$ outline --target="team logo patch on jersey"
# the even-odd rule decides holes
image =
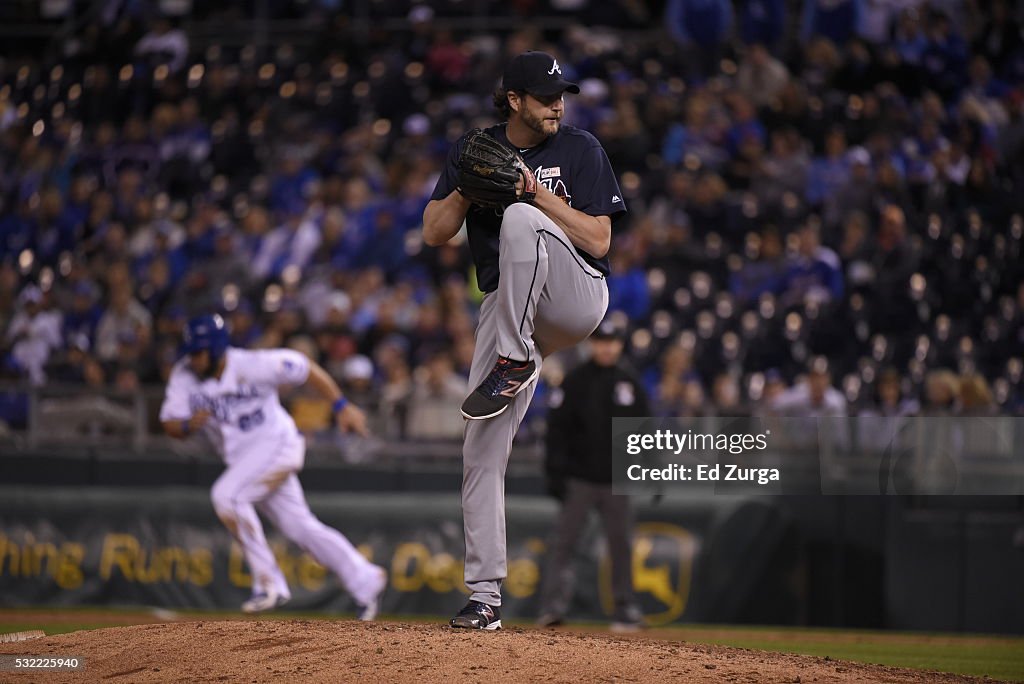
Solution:
[[[561,176],[561,171],[559,166],[554,166],[556,167],[541,168],[539,178],[544,179],[554,177]]]
[[[569,206],[572,206],[572,196],[568,191],[565,182],[562,178],[561,167],[557,166],[545,167],[541,165],[534,168],[534,174],[538,182],[559,198]]]
[[[620,406],[632,406],[636,400],[634,388],[630,382],[624,381],[616,383],[615,390],[615,403]]]

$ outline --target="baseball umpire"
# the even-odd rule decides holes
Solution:
[[[642,383],[636,375],[622,360],[624,331],[610,320],[605,320],[591,336],[591,359],[570,371],[560,388],[551,392],[545,467],[548,492],[564,502],[554,532],[541,594],[543,612],[537,624],[547,627],[562,624],[572,595],[572,560],[579,537],[593,508],[598,511],[608,543],[614,604],[611,627],[613,631],[633,631],[643,624],[633,593],[631,538],[632,516],[628,497],[612,493],[612,417],[641,417],[649,415],[648,399]]]
[[[456,235],[465,222],[479,286],[485,294],[481,307],[469,385],[474,388],[461,407],[466,423],[463,449],[464,469],[462,496],[466,548],[465,580],[471,594],[468,604],[449,622],[453,628],[500,629],[501,585],[507,570],[504,493],[504,477],[513,440],[533,395],[543,357],[584,340],[601,322],[609,302],[606,280],[612,221],[626,210],[614,172],[600,143],[588,132],[562,124],[564,92],[578,93],[580,88],[563,77],[561,65],[550,55],[537,51],[520,54],[510,61],[493,101],[508,121],[485,130],[471,130],[453,146],[423,217],[424,241],[438,247]]]

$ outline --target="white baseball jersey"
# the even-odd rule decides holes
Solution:
[[[293,419],[281,405],[278,390],[280,385],[299,385],[306,382],[310,369],[310,362],[303,354],[289,349],[255,350],[227,348],[225,368],[220,378],[199,379],[187,366],[187,359],[181,360],[173,367],[160,413],[160,421],[185,420],[202,409],[212,413],[208,425],[213,425],[220,432],[225,462],[230,465],[237,462],[248,454],[261,453],[288,438],[301,439]]]

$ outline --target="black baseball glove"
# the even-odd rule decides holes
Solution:
[[[533,174],[519,155],[488,134],[479,129],[473,129],[466,138],[458,162],[458,190],[465,197],[479,206],[503,209],[509,205],[519,201],[532,202],[536,195],[537,183]],[[517,190],[517,184],[522,179],[522,188]]]

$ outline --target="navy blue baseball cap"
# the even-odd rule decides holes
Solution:
[[[623,340],[625,336],[625,331],[622,326],[612,319],[604,319],[591,335],[591,339],[602,340]]]
[[[539,51],[529,51],[516,56],[506,67],[503,77],[502,86],[505,90],[525,92],[534,95],[544,97],[554,96],[566,91],[575,94],[581,92],[578,85],[568,81],[563,77],[561,67],[556,59],[549,54]]]

